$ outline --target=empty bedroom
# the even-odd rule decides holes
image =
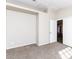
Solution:
[[[72,0],[7,0],[6,3],[6,59],[72,59]]]

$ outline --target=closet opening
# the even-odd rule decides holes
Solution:
[[[63,20],[58,20],[57,23],[57,42],[62,43],[63,43]]]

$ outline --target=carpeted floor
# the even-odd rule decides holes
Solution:
[[[6,53],[6,59],[72,59],[71,56],[71,48],[67,46],[56,42],[57,43],[53,43],[45,45],[39,47],[33,44],[34,45],[23,46],[25,47],[20,47],[12,49],[7,50]]]

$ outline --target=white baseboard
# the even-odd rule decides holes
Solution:
[[[16,48],[28,45],[35,44],[36,44],[34,41],[33,43],[25,44],[18,45],[10,47],[6,47],[6,50]]]

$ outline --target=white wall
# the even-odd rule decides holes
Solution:
[[[63,18],[63,24],[64,22],[63,27],[64,30],[63,31],[64,36],[63,34],[63,43],[69,46],[72,46],[72,17],[66,17],[68,18]]]
[[[55,19],[55,10],[53,10],[50,8],[48,9],[48,13],[50,21],[49,28],[50,26],[49,30],[50,29],[49,33],[50,31],[49,37],[50,35],[49,41],[50,39],[50,43],[57,42],[57,30],[56,26],[57,28],[57,23]]]
[[[71,35],[69,38],[68,36],[70,35],[66,35],[70,33],[71,34],[70,30],[71,26],[71,24],[68,28],[68,25],[66,25],[71,23],[71,20],[66,20],[70,18],[67,18],[71,16],[71,8],[67,8],[69,9],[63,9],[56,12],[56,14],[50,11],[46,14],[42,13],[39,13],[37,18],[36,15],[34,15],[23,13],[13,11],[7,10],[7,49],[12,48],[18,47],[21,46],[28,45],[34,43],[38,42],[37,43],[39,46],[42,45],[54,42],[58,41],[57,40],[57,27],[56,29],[57,25],[57,24],[55,19],[59,20],[63,19],[64,21],[64,36],[63,41],[64,39],[64,44],[71,46],[71,40],[70,37],[71,39]],[[52,29],[52,35],[50,35],[50,20],[52,20],[52,27],[51,25]],[[69,41],[66,39],[70,39]],[[68,42],[70,43],[67,43]]]
[[[50,44],[49,43],[57,42],[57,35],[56,34],[57,34],[56,28],[57,26],[56,27],[57,24],[55,19],[55,14],[53,10],[49,8],[48,10],[48,13],[44,14],[43,13],[40,13],[38,14],[38,45]],[[50,31],[52,30],[51,34],[50,34]],[[52,21],[50,22],[50,21]],[[52,29],[50,30],[50,29]]]
[[[6,30],[7,34],[7,41],[6,39],[7,43],[6,41],[7,47],[7,49],[13,48],[26,45],[36,43],[36,16],[34,15],[23,13],[18,12],[14,11],[7,10],[7,32]]]
[[[56,14],[54,9],[53,11],[50,7],[48,10],[48,13],[50,20],[55,20],[55,14]]]
[[[68,8],[61,9],[57,11],[56,12],[55,18],[58,19],[65,18],[71,16],[72,16],[72,7],[68,7]]]
[[[56,16],[57,14],[56,19],[59,20],[63,19],[63,42],[65,45],[72,46],[72,8],[71,7],[63,9],[62,9],[56,12],[58,13],[56,14]]]
[[[48,44],[50,40],[49,39],[49,18],[48,14],[44,14],[40,13],[39,15],[38,13],[38,45],[41,45]]]

